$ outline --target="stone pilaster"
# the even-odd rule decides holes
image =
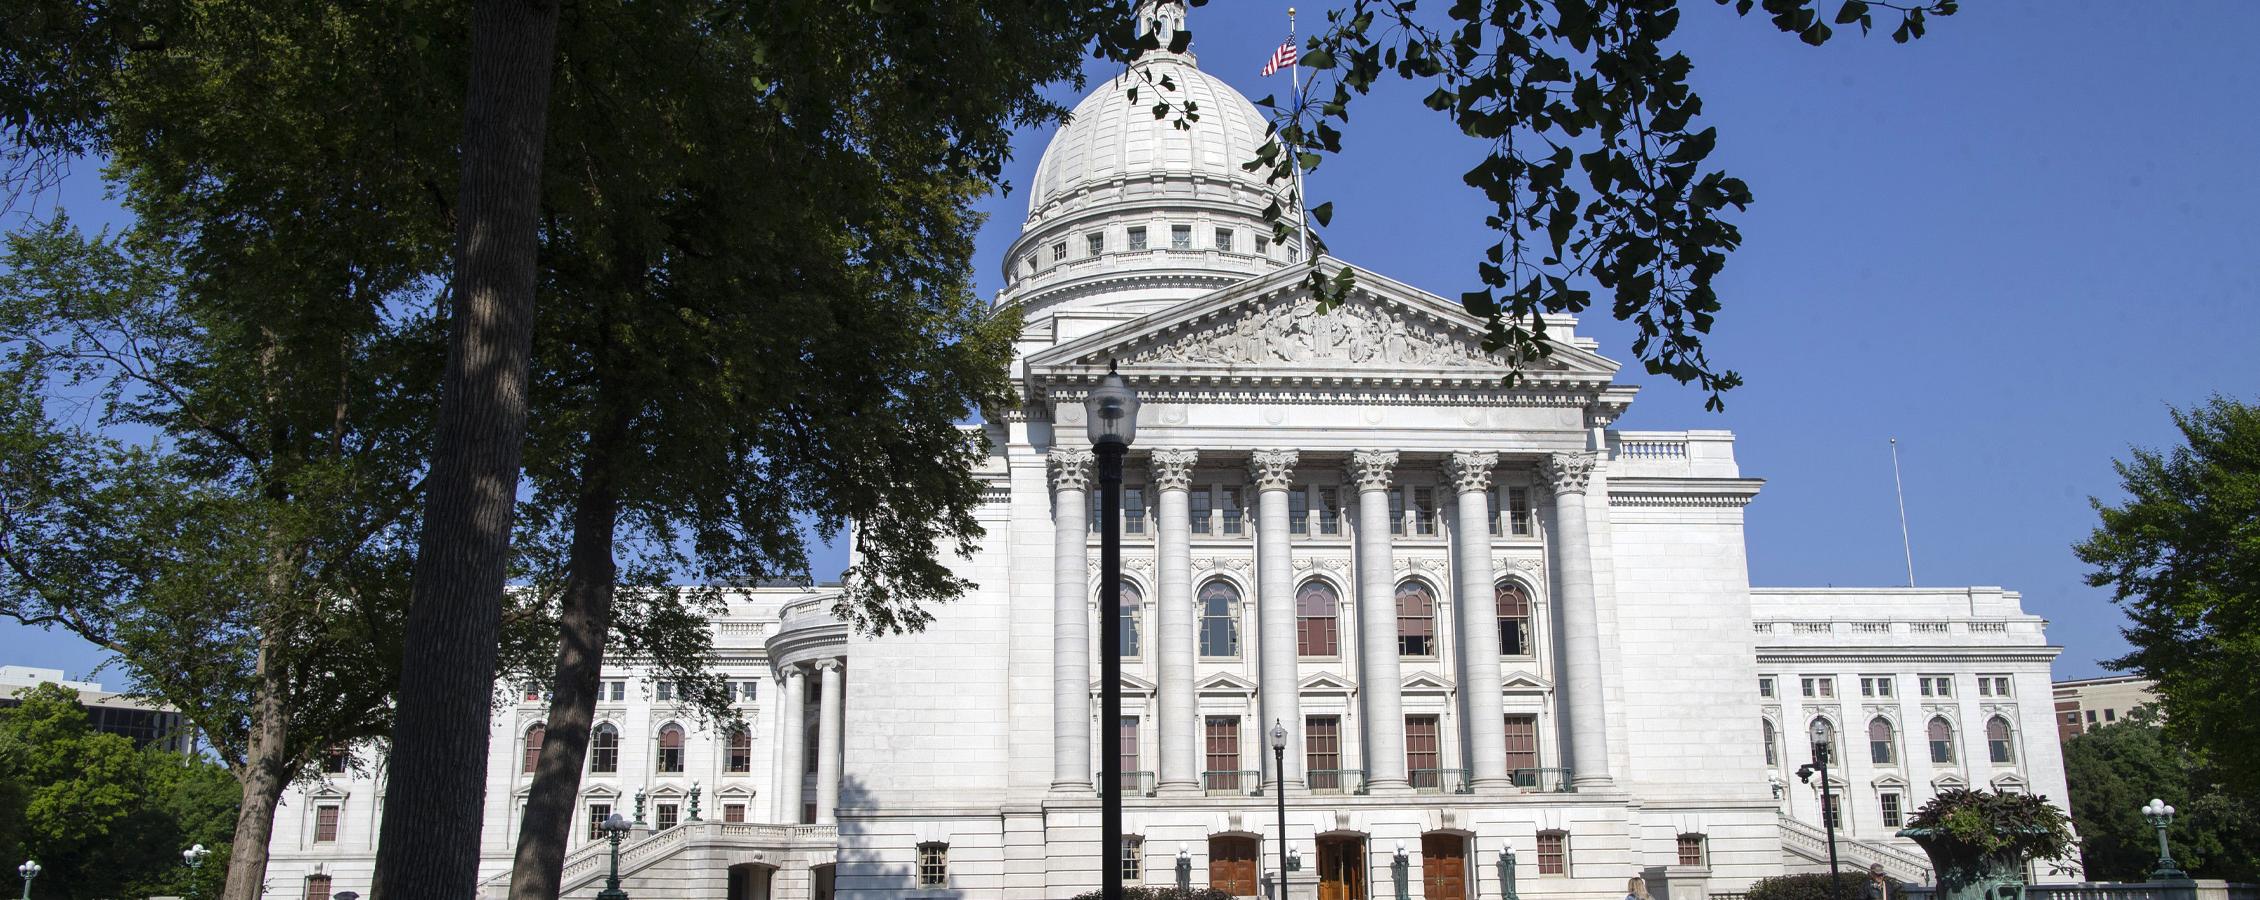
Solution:
[[[1460,698],[1471,783],[1478,792],[1504,791],[1513,785],[1505,761],[1501,666],[1497,627],[1487,495],[1492,487],[1492,471],[1499,461],[1496,452],[1462,452],[1452,455],[1448,469],[1456,489],[1456,526],[1453,538],[1455,584],[1459,622]]]
[[[844,706],[842,664],[838,659],[827,659],[818,663],[820,678],[819,733],[816,792],[816,824],[835,824],[839,792]]]
[[[1592,452],[1556,453],[1548,459],[1545,473],[1553,489],[1555,586],[1563,632],[1562,673],[1555,690],[1568,725],[1573,785],[1580,789],[1609,787],[1614,784],[1609,771],[1598,612],[1586,507],[1586,494],[1595,460]]]
[[[1401,691],[1402,681],[1397,633],[1392,537],[1389,528],[1388,495],[1398,454],[1393,451],[1359,451],[1353,455],[1352,472],[1358,487],[1357,526],[1355,537],[1358,580],[1357,602],[1362,666],[1359,689],[1363,713],[1364,753],[1369,789],[1374,793],[1408,792]]]
[[[1088,794],[1092,787],[1093,760],[1089,685],[1091,680],[1090,635],[1086,607],[1088,588],[1087,496],[1093,455],[1089,450],[1055,449],[1049,455],[1055,537],[1054,562],[1053,706],[1053,790]]]
[[[1255,451],[1249,463],[1250,479],[1258,495],[1257,514],[1257,566],[1259,681],[1262,720],[1259,724],[1267,764],[1270,760],[1270,733],[1275,723],[1285,728],[1287,735],[1282,772],[1272,773],[1270,781],[1283,781],[1289,789],[1304,787],[1301,731],[1303,724],[1299,701],[1297,626],[1289,524],[1289,494],[1297,452],[1290,450]]]
[[[1195,685],[1195,620],[1191,587],[1189,493],[1196,450],[1156,450],[1150,456],[1150,480],[1158,495],[1156,595],[1156,630],[1158,638],[1157,736],[1160,758],[1155,791],[1160,794],[1195,795],[1201,792]]]
[[[794,824],[802,822],[803,804],[803,786],[806,763],[803,755],[805,744],[805,692],[804,671],[797,665],[787,665],[781,676],[779,715],[782,734],[778,751],[781,758],[779,780],[776,789],[780,822]]]

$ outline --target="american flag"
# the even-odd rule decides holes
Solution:
[[[1261,76],[1268,77],[1275,74],[1281,70],[1294,65],[1298,58],[1296,45],[1291,39],[1282,43],[1275,51],[1261,72]]]

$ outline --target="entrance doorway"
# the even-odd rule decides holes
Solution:
[[[754,862],[731,866],[728,872],[728,900],[772,900],[772,879],[775,868]]]
[[[1425,900],[1468,900],[1466,839],[1460,835],[1444,833],[1430,833],[1422,837],[1422,879]]]
[[[1319,880],[1318,900],[1366,900],[1365,840],[1357,835],[1320,836],[1317,841],[1317,868]]]
[[[810,897],[814,900],[833,900],[835,866],[831,864],[823,864],[811,867],[811,880]]]
[[[1216,835],[1209,838],[1209,887],[1236,896],[1257,896],[1260,891],[1258,883],[1258,854],[1261,846],[1256,838],[1242,835]]]

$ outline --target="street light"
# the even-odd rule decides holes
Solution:
[[[1098,465],[1101,488],[1101,544],[1102,612],[1100,616],[1101,704],[1102,735],[1118,732],[1121,719],[1121,560],[1120,513],[1124,454],[1135,437],[1139,399],[1112,364],[1085,400],[1087,431]],[[1121,758],[1119,746],[1102,753],[1102,900],[1123,900]]]
[[[17,870],[22,878],[24,885],[22,896],[23,900],[30,900],[32,883],[41,871],[41,866],[34,860],[27,860],[19,866]]]
[[[1270,744],[1274,754],[1274,787],[1277,798],[1277,823],[1279,839],[1279,874],[1277,899],[1282,900],[1286,897],[1286,887],[1288,868],[1288,843],[1285,813],[1284,771],[1283,762],[1287,733],[1281,720],[1275,719],[1274,727],[1270,732]]]
[[[1519,894],[1516,883],[1517,858],[1513,846],[1509,844],[1501,850],[1499,863],[1501,872],[1502,892],[1505,900],[1519,900]]]
[[[1395,850],[1391,866],[1395,889],[1396,900],[1409,900],[1409,859],[1404,841],[1398,840],[1395,845]]]
[[[1821,814],[1827,838],[1831,878],[1831,896],[1842,896],[1842,891],[1835,834],[1834,801],[1832,796],[1828,768],[1833,742],[1833,726],[1825,719],[1815,718],[1809,730],[1814,762],[1809,765],[1801,766],[1797,773],[1801,781],[1809,784],[1816,767],[1820,777]]]
[[[182,853],[183,859],[191,873],[189,891],[191,898],[200,895],[200,881],[198,877],[201,865],[211,852],[200,843],[196,843]]]
[[[1188,850],[1180,844],[1176,856],[1176,878],[1177,886],[1180,892],[1190,892],[1191,861]]]
[[[2156,829],[2159,846],[2159,858],[2157,867],[2149,876],[2151,881],[2186,880],[2191,876],[2180,869],[2170,854],[2167,833],[2167,828],[2172,822],[2176,812],[2175,807],[2166,804],[2160,799],[2155,798],[2139,811]]]
[[[597,900],[629,900],[629,895],[620,888],[618,867],[620,846],[623,838],[632,828],[632,824],[617,812],[609,815],[599,826],[599,830],[604,833],[610,844],[610,869],[605,889],[597,895]]]

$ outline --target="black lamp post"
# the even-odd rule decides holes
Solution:
[[[605,835],[610,844],[610,867],[605,889],[597,894],[597,900],[629,900],[629,895],[620,887],[618,868],[620,846],[624,836],[632,829],[631,823],[618,813],[612,813],[598,827]]]
[[[1400,839],[1396,844],[1391,866],[1396,900],[1409,900],[1409,860],[1405,843]]]
[[[2190,876],[2180,869],[2171,856],[2167,836],[2167,829],[2173,821],[2176,811],[2174,807],[2165,803],[2160,799],[2155,798],[2139,810],[2156,830],[2159,844],[2159,857],[2157,868],[2149,875],[2150,881],[2187,880]]]
[[[1288,864],[1288,840],[1285,813],[1284,768],[1283,763],[1287,734],[1282,721],[1275,719],[1274,727],[1270,732],[1270,742],[1274,757],[1274,792],[1277,796],[1276,804],[1279,851],[1279,863],[1276,900],[1285,900],[1287,894]]]
[[[1120,515],[1124,454],[1135,436],[1139,400],[1110,361],[1109,371],[1090,392],[1085,401],[1088,436],[1098,465],[1101,494],[1101,608],[1100,623],[1101,733],[1114,736],[1107,746],[1102,747],[1101,783],[1102,815],[1102,900],[1121,900],[1124,896],[1122,873],[1122,811],[1120,739],[1121,703],[1121,556]]]
[[[1841,897],[1842,893],[1836,841],[1834,816],[1835,802],[1832,796],[1828,768],[1830,753],[1833,743],[1833,728],[1826,719],[1815,719],[1809,733],[1813,750],[1813,764],[1801,766],[1797,773],[1801,781],[1808,783],[1816,768],[1820,777],[1821,815],[1827,840],[1831,877],[1831,896]]]

